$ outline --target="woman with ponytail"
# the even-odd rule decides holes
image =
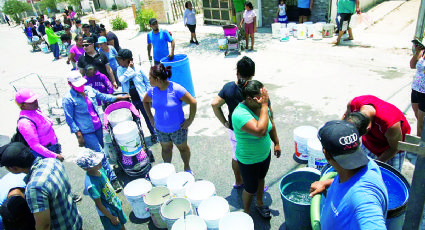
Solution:
[[[162,148],[162,157],[164,162],[171,163],[172,155],[173,143],[175,144],[179,151],[184,164],[184,170],[188,172],[192,173],[189,163],[190,159],[190,149],[187,143],[188,128],[192,123],[196,113],[197,105],[196,101],[185,88],[178,84],[169,80],[171,77],[171,66],[166,67],[162,64],[158,65],[152,66],[149,75],[149,80],[152,87],[149,88],[143,99],[143,104],[152,126],[154,126],[160,143]],[[183,102],[190,105],[190,109],[189,118],[185,120],[182,105]],[[155,111],[155,116],[152,115],[151,107],[153,107]]]
[[[227,128],[229,133],[229,137],[232,149],[232,167],[234,174],[235,180],[232,188],[239,189],[243,187],[243,181],[239,171],[238,163],[235,154],[236,146],[236,142],[235,135],[233,130],[231,118],[234,110],[239,103],[243,101],[242,92],[242,86],[255,75],[255,63],[248,57],[244,56],[242,59],[237,62],[237,73],[236,71],[237,80],[226,83],[213,101],[211,105],[214,111],[215,116],[219,119],[222,124]],[[227,120],[221,108],[224,104],[226,104],[229,112]]]

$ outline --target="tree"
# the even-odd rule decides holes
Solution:
[[[40,7],[43,9],[49,8],[49,9],[53,10],[57,9],[56,8],[57,1],[55,0],[43,0],[41,1],[40,2]]]
[[[21,18],[20,13],[24,12],[31,9],[31,7],[28,3],[19,1],[17,0],[7,0],[4,4],[3,9],[3,13],[11,16],[14,21],[18,23],[20,22]]]

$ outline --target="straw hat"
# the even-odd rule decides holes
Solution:
[[[88,21],[94,21],[98,22],[101,21],[93,16],[90,16],[88,19]]]

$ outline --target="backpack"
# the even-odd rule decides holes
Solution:
[[[20,142],[26,146],[29,147],[29,145],[23,136],[20,132],[18,128],[18,126],[16,129],[16,133],[12,136],[11,141],[12,142]],[[23,116],[19,117],[19,118],[17,122],[20,122],[18,121],[24,118],[27,119],[33,123],[37,130],[37,126],[34,121],[33,121],[27,117],[26,116]]]

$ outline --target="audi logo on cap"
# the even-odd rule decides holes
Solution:
[[[352,134],[348,136],[340,137],[339,142],[342,145],[350,145],[356,142],[357,142],[358,138],[358,135],[355,133]]]

